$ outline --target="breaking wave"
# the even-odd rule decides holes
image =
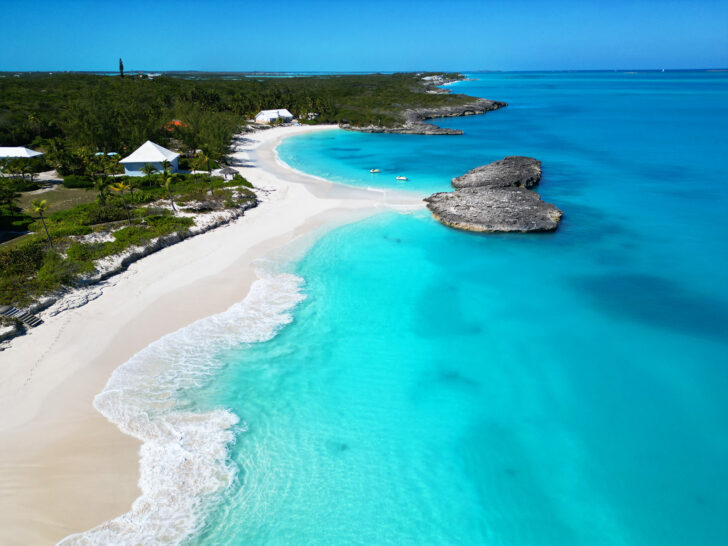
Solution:
[[[282,326],[290,322],[292,308],[306,297],[301,292],[303,278],[283,273],[254,281],[247,298],[220,314],[200,320],[154,342],[115,370],[104,389],[94,400],[95,407],[125,433],[141,440],[139,485],[142,492],[127,513],[87,531],[67,537],[59,543],[65,545],[138,544],[177,544],[201,529],[210,510],[235,479],[236,469],[229,459],[229,448],[235,440],[234,427],[240,419],[232,412],[221,409],[208,412],[197,412],[185,409],[184,392],[205,385],[225,363],[215,355],[239,344],[265,341],[272,338]]]

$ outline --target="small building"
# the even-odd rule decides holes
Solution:
[[[43,153],[39,152],[23,147],[0,147],[0,158],[31,158],[43,155]]]
[[[170,172],[178,172],[178,160],[179,154],[171,151],[150,141],[146,141],[144,144],[127,157],[119,161],[125,167],[125,174],[128,176],[146,176],[142,170],[145,164],[149,164],[155,167],[158,171],[163,172],[163,162],[167,160],[170,164]]]
[[[258,113],[255,118],[256,123],[262,123],[269,124],[274,122],[278,120],[282,120],[288,122],[293,120],[293,115],[286,109],[279,109],[275,110],[264,110]]]

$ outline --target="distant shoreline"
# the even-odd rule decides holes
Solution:
[[[719,72],[728,71],[728,67],[712,67],[708,68],[647,68],[621,68],[599,69],[567,69],[545,70],[487,70],[483,69],[465,70],[418,70],[366,71],[225,71],[181,70],[143,69],[126,69],[125,73],[129,74],[150,73],[157,73],[175,75],[191,74],[251,76],[288,76],[293,74],[308,75],[356,75],[408,73],[432,73],[455,72],[466,74],[476,73],[483,74],[491,73],[496,74],[564,73],[608,73],[639,72],[651,73],[690,72]],[[112,70],[67,70],[59,69],[35,70],[19,69],[17,70],[0,70],[0,75],[7,74],[53,74],[58,73],[71,74],[115,75],[119,72]]]

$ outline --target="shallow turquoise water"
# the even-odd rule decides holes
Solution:
[[[643,74],[477,74],[478,81],[456,84],[456,90],[509,102],[510,107],[484,116],[444,120],[443,125],[464,129],[463,137],[426,137],[328,132],[287,139],[279,149],[282,159],[302,170],[350,184],[397,187],[396,174],[410,176],[409,189],[424,192],[447,188],[450,178],[478,165],[512,154],[534,155],[545,163],[540,194],[566,211],[564,222],[555,234],[475,236],[443,228],[424,212],[412,215],[385,214],[334,230],[320,239],[292,270],[304,280],[305,301],[294,310],[294,321],[268,342],[236,346],[215,356],[227,364],[203,389],[183,393],[194,409],[230,408],[244,422],[231,453],[239,474],[192,544],[724,544],[728,542],[728,223],[725,216],[728,199],[723,163],[728,155],[728,76],[718,73]],[[367,171],[374,166],[383,170],[376,178]]]

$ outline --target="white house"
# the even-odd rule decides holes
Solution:
[[[158,171],[163,172],[163,162],[167,160],[170,164],[170,172],[177,172],[178,168],[178,160],[179,154],[171,151],[150,141],[147,141],[130,155],[119,162],[124,165],[126,176],[145,176],[142,170],[145,164],[149,164],[155,167]]]
[[[279,109],[275,110],[264,110],[258,113],[255,118],[256,123],[264,123],[268,124],[273,122],[279,119],[281,119],[287,122],[293,120],[293,115],[286,109]]]
[[[34,151],[24,147],[0,147],[0,158],[30,158],[39,156],[44,154],[41,152]]]

